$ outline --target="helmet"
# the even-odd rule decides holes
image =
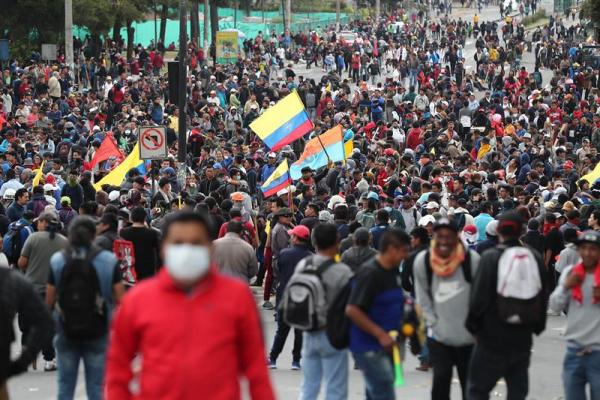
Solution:
[[[6,200],[14,200],[16,192],[15,189],[10,188],[6,190],[3,196],[3,199]]]

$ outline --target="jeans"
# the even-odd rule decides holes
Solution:
[[[450,400],[450,391],[453,372],[453,367],[456,366],[461,387],[463,400],[466,400],[466,386],[469,361],[473,347],[472,345],[459,347],[449,346],[428,337],[428,343],[430,361],[433,371],[432,400]]]
[[[107,335],[95,340],[78,342],[72,341],[65,337],[63,333],[58,333],[54,339],[54,344],[57,352],[58,382],[58,400],[71,400],[73,399],[76,386],[80,359],[83,359],[85,372],[86,388],[87,398],[90,400],[101,400],[103,391],[103,380],[105,365],[105,359],[107,347]]]
[[[505,348],[502,352],[498,352],[479,344],[475,346],[472,354],[468,380],[468,400],[485,400],[489,399],[489,394],[493,389],[500,378],[504,378],[506,383],[507,391],[507,400],[524,400],[528,392],[528,369],[530,362],[530,351],[517,351]]]
[[[580,348],[568,347],[563,364],[563,373],[562,375],[565,393],[565,400],[586,400],[586,383],[590,386],[591,395],[589,400],[600,400],[600,351],[582,352]]]
[[[277,317],[277,328],[270,353],[270,360],[276,361],[279,355],[282,351],[291,328],[291,327],[284,322],[281,311],[279,311]],[[294,329],[294,343],[292,353],[293,357],[293,361],[300,361],[302,345],[302,333],[299,329]]]
[[[358,367],[362,371],[365,383],[366,400],[395,400],[394,382],[395,378],[394,368],[391,355],[382,350],[378,351],[356,352],[353,355]]]
[[[324,378],[325,384],[325,400],[346,400],[348,393],[348,350],[337,350],[331,346],[324,330],[310,332],[304,332],[302,355],[303,363],[302,367],[303,373],[303,378],[301,383],[299,400],[316,400],[319,394],[322,378]]]

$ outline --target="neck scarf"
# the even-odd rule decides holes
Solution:
[[[463,244],[459,241],[456,247],[448,257],[446,258],[441,257],[436,251],[435,240],[432,240],[431,244],[430,259],[430,263],[434,274],[441,277],[446,277],[452,275],[465,259],[465,250]]]
[[[577,263],[573,268],[571,273],[581,277],[581,283],[578,285],[572,288],[572,297],[577,303],[581,305],[583,301],[583,296],[582,285],[583,281],[586,277],[586,272],[583,263]],[[600,262],[596,267],[594,271],[593,276],[594,281],[593,286],[595,288],[600,286]],[[594,296],[591,303],[595,304],[599,302],[600,298]]]

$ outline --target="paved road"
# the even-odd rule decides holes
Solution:
[[[529,400],[555,400],[562,399],[561,366],[564,353],[564,344],[561,338],[565,323],[563,317],[549,317],[547,329],[540,338],[536,338],[530,371],[530,393]],[[45,373],[39,370],[29,372],[11,380],[9,384],[9,389],[12,399],[21,400],[50,400],[56,398],[56,372]],[[291,336],[278,362],[279,369],[272,371],[272,377],[279,399],[296,399],[301,378],[301,372],[291,370]],[[418,361],[410,355],[405,364],[406,386],[397,390],[398,399],[428,399],[431,382],[431,373],[420,372],[415,370]],[[350,377],[349,400],[364,399],[362,378],[359,371],[351,370]],[[276,326],[274,321],[272,312],[261,310],[265,333],[267,348],[270,347]],[[297,66],[296,72],[308,78],[320,79],[323,71],[317,67],[307,71],[304,66]],[[480,15],[480,21],[496,20],[499,16],[497,7],[487,7]],[[467,65],[473,66],[474,40],[468,40],[464,49]],[[453,16],[471,20],[474,13],[473,9],[454,8]],[[75,399],[86,399],[83,372],[81,370]],[[499,382],[492,397],[499,399],[506,398],[503,382]],[[526,53],[522,62],[529,70],[533,68],[533,54]],[[455,379],[452,389],[452,399],[460,398],[460,387]],[[542,0],[542,6],[551,12],[552,4],[550,0]],[[544,70],[545,83],[550,79],[550,73]],[[257,303],[260,304],[260,300],[257,296]],[[41,359],[37,364],[42,365]]]
[[[560,377],[562,358],[564,354],[564,345],[561,335],[564,330],[565,321],[563,317],[549,317],[547,330],[535,340],[530,371],[531,386],[529,400],[562,400],[562,389]],[[56,372],[31,371],[11,380],[9,386],[11,398],[17,400],[51,400],[56,398]],[[287,400],[296,399],[301,378],[301,372],[291,370],[292,337],[290,336],[278,361],[278,369],[270,372],[279,399]],[[415,357],[409,355],[404,365],[406,386],[397,390],[397,398],[415,400],[428,398],[432,376],[431,372],[421,372],[414,370],[418,363]],[[359,371],[350,369],[349,400],[363,399],[363,380]],[[267,349],[270,347],[276,327],[272,311],[261,310]],[[85,392],[83,371],[80,372],[76,395],[77,400],[86,399]],[[506,399],[504,383],[499,382],[494,392],[494,399]],[[455,378],[452,387],[452,399],[460,399],[460,386]]]

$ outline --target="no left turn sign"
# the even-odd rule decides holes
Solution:
[[[139,148],[140,152],[140,159],[148,160],[151,159],[163,159],[167,157],[166,129],[163,127],[150,126],[152,127],[140,127],[138,136],[140,144]]]

